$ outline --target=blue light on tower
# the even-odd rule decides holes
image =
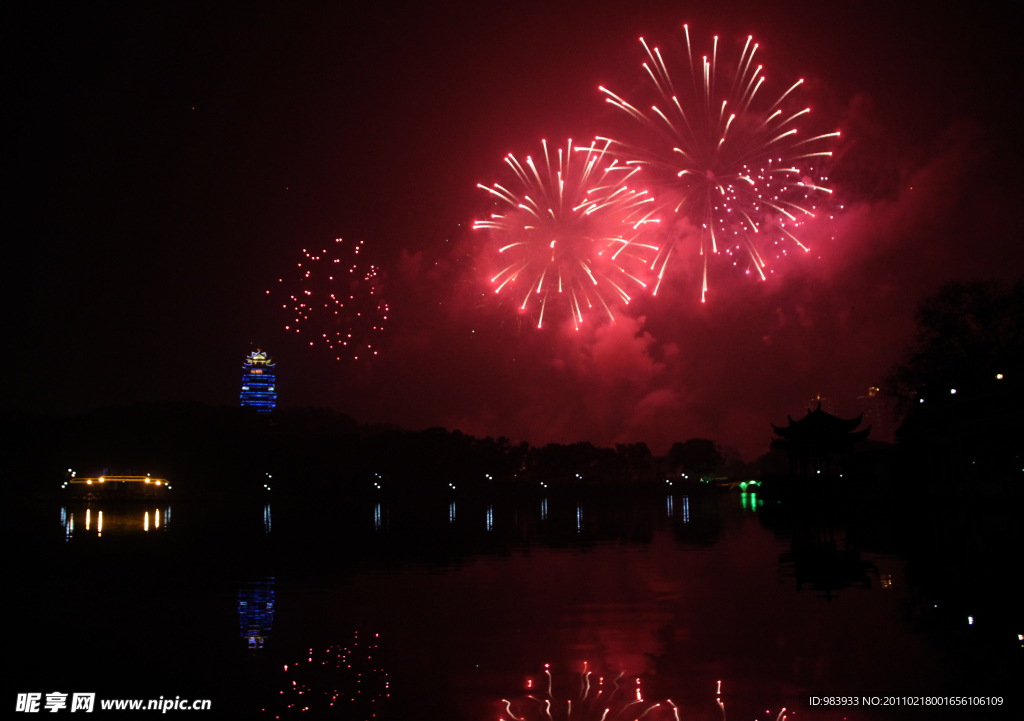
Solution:
[[[246,357],[243,367],[242,389],[240,399],[242,406],[252,406],[260,413],[269,413],[276,405],[276,390],[274,366],[267,353],[258,350]]]

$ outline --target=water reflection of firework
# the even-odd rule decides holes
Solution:
[[[514,701],[501,699],[501,721],[569,721],[574,718],[583,721],[638,721],[643,718],[652,721],[681,721],[680,707],[670,699],[652,701],[644,698],[641,679],[637,677],[627,677],[623,671],[613,678],[606,678],[590,671],[585,662],[582,672],[565,690],[557,688],[547,663],[543,675],[527,679],[525,696]],[[726,717],[725,705],[722,695],[722,683],[718,680],[714,699],[724,721]],[[783,708],[773,715],[770,710],[765,712],[772,721],[785,721],[787,709]]]
[[[623,672],[611,678],[593,674],[586,663],[581,674],[564,693],[556,690],[550,667],[546,663],[544,674],[536,679],[528,679],[525,697],[514,701],[502,699],[503,721],[532,721],[537,718],[552,721],[579,719],[586,721],[605,721],[645,719],[656,721],[671,719],[679,721],[678,707],[669,699],[656,702],[645,700],[639,677],[626,677]]]
[[[281,306],[287,313],[285,330],[295,335],[305,346],[326,348],[337,360],[366,358],[378,355],[376,349],[390,310],[382,295],[380,270],[376,265],[365,262],[364,242],[346,243],[340,238],[323,250],[303,249],[301,261],[297,263],[298,282],[287,283],[285,278],[280,279],[284,295]]]
[[[625,166],[606,153],[608,144],[574,147],[571,140],[563,147],[549,149],[543,140],[543,158],[526,157],[524,164],[511,154],[504,159],[516,178],[511,190],[499,184],[480,187],[490,193],[501,208],[487,219],[475,222],[473,228],[490,230],[499,262],[490,281],[496,293],[511,294],[522,312],[533,302],[538,307],[537,324],[541,328],[546,311],[568,310],[577,330],[584,321],[584,314],[593,309],[615,320],[609,303],[628,303],[634,294],[645,287],[646,268],[658,249],[640,239],[644,224],[651,222],[652,198],[644,191],[631,187],[640,168]]]
[[[721,253],[731,265],[742,265],[765,280],[768,261],[785,255],[788,250],[809,250],[798,238],[800,227],[809,220],[832,191],[822,185],[818,162],[832,155],[823,142],[840,134],[836,132],[804,138],[799,127],[811,108],[787,108],[803,79],[768,98],[763,67],[753,61],[758,47],[749,36],[737,63],[720,63],[717,35],[709,54],[695,60],[688,29],[684,24],[687,62],[680,72],[671,73],[659,49],[640,39],[649,62],[642,63],[655,92],[655,103],[643,110],[602,86],[607,101],[639,123],[641,130],[635,140],[613,141],[611,150],[629,166],[645,168],[645,181],[652,182],[662,210],[684,216],[699,237],[697,247],[703,262],[702,302],[706,294],[708,254]],[[674,250],[674,239],[667,239],[653,265],[658,277],[655,294]]]
[[[367,642],[356,634],[352,641],[342,646],[313,647],[292,662],[283,664],[283,679],[276,695],[261,711],[277,718],[283,715],[293,715],[311,718],[327,716],[356,720],[368,720],[377,717],[390,694],[388,676],[374,656],[378,647],[376,634]]]

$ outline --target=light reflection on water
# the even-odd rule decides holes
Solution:
[[[372,518],[373,529],[377,532],[410,533],[415,529],[438,529],[442,526],[460,529],[459,519],[480,519],[478,528],[489,533],[500,529],[514,531],[508,524],[521,525],[524,519],[531,518],[544,522],[552,517],[552,501],[546,497],[533,500],[532,512],[519,504],[530,504],[530,500],[512,501],[504,498],[499,502],[482,502],[479,498],[460,501],[451,500],[443,504],[417,503],[403,504],[400,500],[392,499],[362,506],[366,514]],[[565,512],[571,510],[571,529],[580,538],[592,535],[597,528],[621,522],[616,513],[607,513],[608,509],[598,507],[590,500],[572,500],[571,509],[564,507],[568,499],[563,498],[555,500],[555,507],[560,510],[550,530],[557,532],[567,520]],[[662,517],[674,523],[688,524],[691,520],[691,500],[689,496],[673,493],[659,496],[662,505]],[[729,497],[740,509],[755,511],[763,507],[764,502],[754,494],[736,493]],[[270,503],[262,507],[264,535],[269,535],[272,527]],[[459,513],[459,504],[464,502],[463,515]]]
[[[760,507],[764,505],[764,499],[759,499],[756,492],[750,492],[744,491],[740,493],[740,497],[742,508],[746,510],[756,511]]]
[[[104,533],[120,535],[166,531],[170,525],[171,513],[171,506],[150,508],[141,505],[112,502],[100,508],[91,505],[83,507],[61,507],[60,512],[61,523],[66,541],[71,541],[73,537],[103,537]],[[76,533],[76,514],[80,524]]]
[[[516,697],[524,675],[548,662],[564,676],[588,662],[595,690],[621,673],[643,681],[645,707],[662,702],[644,718],[657,720],[678,706],[684,718],[719,714],[711,690],[720,677],[732,694],[730,718],[758,718],[812,692],[848,683],[875,692],[890,678],[918,691],[940,663],[901,615],[911,601],[902,559],[870,553],[847,541],[845,527],[818,518],[802,519],[755,492],[715,496],[674,492],[642,498],[577,495],[557,490],[526,497],[443,497],[432,503],[403,502],[390,496],[332,508],[276,502],[273,534],[270,503],[203,509],[208,527],[198,528],[196,504],[179,506],[179,529],[161,544],[120,544],[145,550],[145,560],[166,574],[149,592],[172,598],[192,569],[176,557],[192,559],[211,578],[213,591],[194,591],[192,611],[159,616],[160,625],[138,631],[187,638],[198,619],[213,618],[234,646],[259,651],[251,657],[285,662],[294,648],[341,648],[335,641],[356,628],[378,631],[393,645],[400,711],[415,710],[416,700],[435,693],[448,718],[547,718],[543,701],[552,701],[553,719],[565,718],[572,698],[574,719],[588,719],[577,688],[570,693],[556,679],[553,696]],[[65,539],[167,532],[170,506],[95,504],[59,508]],[[87,550],[89,561],[116,574],[120,561],[109,543],[66,545],[54,539],[73,558],[74,548]],[[238,548],[244,570],[223,563],[217,546]],[[72,591],[105,601],[104,589],[84,579]],[[191,648],[204,650],[217,643],[215,635],[195,633]],[[117,629],[119,615],[99,609],[96,623]],[[53,538],[55,510],[50,506],[42,525]],[[974,630],[986,619],[972,611]],[[120,649],[111,646],[106,655],[116,659]],[[323,694],[338,690],[325,681]],[[218,593],[224,580],[232,593]],[[213,613],[222,603],[230,613]]]
[[[272,634],[274,619],[275,577],[267,577],[243,584],[238,593],[238,611],[242,638],[246,639],[248,649],[253,650],[262,649],[266,641]]]
[[[435,504],[402,504],[397,500],[363,505],[359,513],[371,512],[377,532],[390,517],[386,537],[363,547],[371,560],[351,580],[321,601],[297,592],[287,613],[296,620],[295,641],[314,643],[333,625],[321,613],[379,628],[398,644],[402,679],[419,679],[397,690],[402,710],[413,710],[424,689],[438,690],[451,718],[566,719],[571,699],[573,720],[600,719],[606,707],[579,696],[579,689],[548,698],[536,691],[515,697],[523,660],[577,670],[585,659],[604,672],[593,683],[606,686],[621,672],[642,681],[643,704],[629,709],[649,720],[683,718],[720,718],[722,697],[714,694],[719,678],[733,694],[729,716],[761,718],[769,707],[773,719],[795,698],[850,677],[871,688],[911,666],[918,681],[935,670],[925,651],[895,621],[897,607],[906,599],[873,600],[881,584],[866,554],[855,577],[830,565],[838,557],[801,544],[790,560],[790,531],[771,528],[760,493],[685,496],[677,491],[645,499],[599,499],[560,494],[550,498],[491,499],[465,498],[440,500]],[[483,677],[509,689],[505,695],[479,693]],[[900,648],[891,648],[894,636],[902,637]]]

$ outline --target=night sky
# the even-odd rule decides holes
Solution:
[[[413,429],[437,426],[531,442],[647,442],[656,453],[679,439],[709,436],[750,458],[767,450],[771,421],[781,423],[818,393],[834,400],[841,415],[857,415],[857,397],[881,381],[911,338],[913,309],[922,296],[950,280],[1019,278],[1024,270],[1020,239],[1020,75],[1009,16],[975,3],[953,13],[933,3],[766,3],[491,3],[415,5],[152,3],[99,7],[36,5],[5,22],[8,49],[5,376],[4,408],[65,413],[142,400],[237,404],[242,357],[260,345],[278,361],[280,404],[331,406],[365,422],[389,422]],[[542,329],[493,300],[480,270],[483,236],[467,228],[491,209],[478,184],[501,180],[503,155],[536,153],[540,140],[589,139],[620,122],[596,89],[601,84],[631,93],[643,83],[641,35],[664,48],[678,48],[684,21],[703,46],[716,33],[732,58],[751,33],[770,80],[804,79],[815,131],[843,130],[829,172],[838,207],[830,224],[809,233],[812,252],[786,263],[765,283],[739,273],[713,275],[707,304],[701,304],[695,261],[681,259],[656,298],[640,297],[616,323],[576,331],[554,322]],[[285,332],[280,287],[296,288],[302,249],[323,249],[336,238],[365,242],[365,259],[382,267],[382,288],[391,310],[375,359],[343,362]]]

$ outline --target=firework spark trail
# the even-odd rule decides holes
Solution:
[[[281,307],[290,313],[284,330],[296,333],[304,345],[325,347],[335,355],[336,360],[365,358],[377,355],[375,345],[380,337],[389,313],[388,303],[381,298],[380,268],[359,259],[365,242],[345,244],[339,237],[334,245],[319,252],[303,249],[302,261],[297,263],[298,287],[285,287],[287,296]]]
[[[714,37],[711,56],[703,55],[696,63],[688,26],[684,25],[690,83],[676,84],[658,48],[639,38],[647,59],[642,65],[659,98],[646,112],[603,86],[599,88],[609,102],[642,126],[647,136],[637,142],[599,139],[609,143],[608,152],[623,160],[627,167],[648,169],[645,178],[659,197],[659,210],[683,215],[699,232],[698,252],[702,262],[701,302],[706,300],[708,255],[722,252],[737,266],[742,260],[764,281],[769,250],[781,257],[793,243],[804,251],[808,250],[794,232],[809,219],[832,191],[815,180],[817,162],[832,155],[824,141],[839,136],[839,131],[802,139],[798,121],[808,115],[811,109],[785,110],[781,107],[804,81],[799,79],[773,101],[765,99],[763,65],[753,63],[758,46],[749,36],[737,63],[723,66],[718,57],[718,36]],[[675,239],[663,241],[651,267],[657,278],[653,293],[657,295],[675,244]]]
[[[584,321],[585,310],[603,312],[613,321],[612,305],[629,302],[635,293],[647,287],[648,268],[660,249],[645,240],[644,226],[658,221],[653,216],[655,204],[649,193],[631,186],[642,169],[621,163],[607,152],[610,141],[575,147],[570,139],[564,148],[551,149],[542,140],[543,158],[536,161],[528,155],[523,163],[511,153],[503,159],[515,178],[514,191],[499,183],[477,186],[490,193],[501,211],[474,223],[473,229],[489,231],[496,244],[501,268],[490,280],[496,293],[515,293],[519,310],[525,312],[532,299],[539,308],[537,325],[542,328],[546,312],[568,312],[577,330]]]

